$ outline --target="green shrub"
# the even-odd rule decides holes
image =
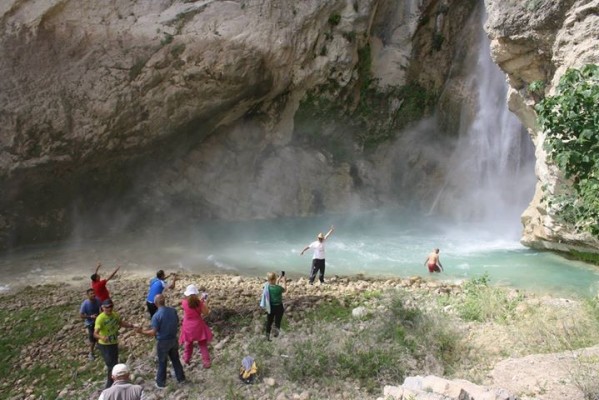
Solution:
[[[457,310],[460,317],[467,321],[475,321],[479,322],[492,321],[506,323],[514,314],[516,306],[522,301],[522,297],[519,295],[513,298],[510,297],[505,289],[491,286],[490,287],[488,273],[480,277],[474,278],[464,284],[464,296],[457,306]]]
[[[573,191],[566,190],[546,200],[549,206],[554,208],[557,216],[564,222],[573,226],[576,231],[586,231],[599,237],[599,121],[597,107],[599,103],[599,66],[590,64],[580,69],[568,69],[558,84],[555,95],[546,97],[536,106],[539,124],[546,135],[545,145],[550,159],[563,171],[566,178],[570,180]]]
[[[306,315],[306,319],[313,321],[331,322],[334,321],[345,321],[351,319],[351,309],[343,304],[337,299],[333,299],[333,300],[327,303],[321,305],[312,310]]]
[[[338,13],[335,13],[331,14],[328,20],[328,23],[332,26],[336,26],[340,23],[341,19],[341,15]]]

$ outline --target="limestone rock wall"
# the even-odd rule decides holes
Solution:
[[[509,100],[510,108],[530,131],[536,146],[536,172],[538,179],[535,196],[522,218],[524,228],[523,243],[532,247],[569,251],[573,249],[592,251],[599,249],[599,241],[586,234],[577,234],[557,223],[543,201],[544,197],[562,189],[564,182],[555,166],[547,162],[547,155],[543,147],[544,137],[535,124],[536,116],[534,110],[535,99],[527,90],[529,84],[536,80],[546,81],[546,93],[551,95],[564,72],[571,67],[580,67],[589,63],[599,64],[599,0],[552,0],[506,1],[484,0],[489,14],[486,28],[492,40],[492,54],[496,62],[507,74],[510,87]]]
[[[308,215],[324,211],[342,211],[400,201],[395,196],[397,187],[410,185],[404,165],[423,167],[409,179],[422,185],[422,174],[436,176],[419,153],[398,145],[384,146],[368,157],[357,148],[350,162],[337,162],[319,146],[299,145],[294,135],[294,114],[309,89],[329,82],[359,97],[361,82],[359,50],[370,45],[372,74],[381,89],[415,80],[435,92],[445,83],[453,57],[452,43],[458,42],[473,2],[466,1],[422,0],[399,2],[388,0],[309,0],[298,2],[271,0],[214,1],[140,0],[125,2],[83,2],[71,0],[26,1],[8,0],[0,4],[0,195],[0,248],[81,234],[90,229],[106,233],[113,229],[202,217],[237,219]],[[411,157],[398,163],[394,148]],[[437,62],[448,68],[433,68]]]
[[[195,216],[207,215],[222,218],[267,217],[292,213],[292,206],[309,213],[309,206],[301,207],[303,191],[310,197],[310,186],[320,185],[347,197],[344,171],[329,167],[323,180],[301,185],[298,180],[285,177],[299,165],[326,166],[317,154],[299,151],[292,155],[282,149],[292,130],[292,113],[305,89],[328,76],[333,65],[339,73],[336,80],[349,83],[360,40],[350,44],[342,34],[352,31],[356,38],[366,38],[378,2],[337,0],[292,2],[255,0],[241,1],[178,1],[84,2],[65,0],[34,2],[16,0],[3,2],[0,8],[0,191],[0,235],[3,245],[67,236],[79,222],[108,228],[118,220],[126,224],[151,213],[167,219],[173,205]],[[287,203],[289,196],[278,196],[281,179],[295,183],[288,193],[299,194],[297,202]],[[327,39],[327,56],[319,54]],[[339,175],[339,182],[324,184]]]

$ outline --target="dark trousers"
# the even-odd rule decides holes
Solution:
[[[317,272],[319,272],[319,280],[322,284],[324,282],[325,264],[325,259],[313,259],[312,262],[312,266],[309,279],[310,284],[313,284],[316,276]]]
[[[179,347],[177,338],[164,340],[157,340],[157,365],[156,384],[161,387],[164,387],[166,383],[167,359],[170,359],[174,369],[177,381],[181,382],[185,381],[185,377],[182,365],[180,361],[178,349]]]
[[[271,312],[267,314],[266,329],[266,336],[270,336],[273,320],[278,331],[280,330],[282,318],[284,313],[284,308],[282,304],[277,305],[271,305]],[[275,332],[275,337],[277,334]]]
[[[157,310],[157,306],[153,303],[149,303],[151,302],[146,301],[147,311],[148,311],[150,315],[150,320],[156,312]]]
[[[97,345],[101,353],[107,369],[107,373],[106,388],[111,387],[113,383],[112,374],[112,370],[115,365],[118,364],[118,345],[116,344],[105,345],[98,343]]]

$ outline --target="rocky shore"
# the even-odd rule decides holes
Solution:
[[[426,310],[438,309],[443,314],[456,317],[459,303],[469,296],[466,286],[426,280],[420,277],[384,279],[371,279],[363,276],[345,277],[331,276],[326,285],[311,285],[302,277],[290,280],[284,300],[286,308],[282,334],[271,342],[266,341],[263,334],[264,315],[257,302],[265,278],[214,274],[200,275],[182,275],[174,291],[167,295],[167,304],[177,308],[185,286],[191,282],[210,294],[211,313],[207,320],[215,335],[210,348],[213,363],[210,369],[203,369],[197,353],[186,371],[188,383],[180,386],[169,375],[167,391],[154,389],[153,340],[125,329],[120,334],[121,361],[126,361],[134,372],[132,380],[144,386],[148,399],[232,399],[241,398],[264,399],[452,399],[462,398],[509,399],[583,399],[585,395],[566,367],[580,358],[575,351],[535,356],[534,352],[547,353],[548,347],[523,337],[524,330],[534,338],[534,330],[525,327],[537,324],[538,318],[566,327],[570,318],[586,324],[586,317],[581,316],[583,302],[526,295],[513,291],[505,291],[515,305],[513,322],[459,320],[460,340],[469,345],[462,348],[460,365],[451,371],[426,357],[405,367],[405,375],[413,376],[401,387],[402,381],[373,380],[380,383],[378,389],[355,375],[340,381],[326,377],[311,380],[297,372],[302,379],[292,379],[289,370],[301,364],[298,351],[319,338],[328,338],[332,346],[350,336],[377,329],[378,317],[388,318],[389,298],[401,293],[402,307]],[[12,365],[0,387],[0,397],[12,399],[96,399],[103,386],[106,369],[98,352],[95,361],[88,361],[85,330],[77,312],[87,286],[87,280],[73,285],[42,285],[3,295],[0,311],[3,320],[1,360]],[[122,275],[108,284],[117,311],[124,319],[137,325],[147,325],[149,321],[145,309],[145,297],[149,278]],[[259,383],[245,386],[237,377],[241,359],[247,354],[255,357],[260,369]],[[348,317],[328,319],[321,310],[348,310]],[[23,344],[16,343],[15,331],[25,325]],[[537,364],[552,373],[538,375]],[[305,361],[308,366],[318,363],[317,358]],[[43,329],[53,324],[57,327],[50,333]],[[585,354],[599,354],[596,349],[590,348]],[[466,378],[480,385],[457,379]],[[547,342],[548,335],[538,340]]]

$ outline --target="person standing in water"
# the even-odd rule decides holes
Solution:
[[[428,267],[429,273],[439,272],[443,271],[443,268],[440,261],[439,256],[439,250],[440,249],[436,248],[428,255],[427,259],[424,264]]]
[[[332,225],[328,231],[324,236],[322,232],[318,234],[317,241],[312,242],[303,249],[300,255],[303,255],[306,250],[313,249],[314,251],[310,275],[309,279],[309,283],[313,285],[317,272],[319,273],[319,280],[321,284],[324,284],[325,262],[325,242],[335,229]]]
[[[98,272],[102,264],[98,262],[95,272],[91,276],[91,287],[94,291],[95,295],[99,301],[101,303],[110,298],[109,292],[106,286],[108,281],[112,279],[116,274],[120,268],[120,266],[117,266],[110,276],[103,280],[99,278],[101,278]]]

